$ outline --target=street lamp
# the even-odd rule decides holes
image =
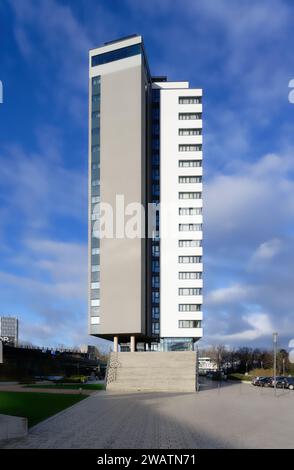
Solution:
[[[275,332],[273,334],[273,341],[274,359],[274,368],[273,372],[274,378],[274,383],[275,395],[276,393],[276,385],[277,367],[277,346],[278,334],[279,333]]]

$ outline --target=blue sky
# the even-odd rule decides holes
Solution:
[[[0,76],[4,89],[4,103],[0,105],[0,261],[0,312],[19,315],[21,323],[21,338],[36,344],[72,346],[96,341],[87,337],[86,323],[87,241],[87,82],[88,50],[114,38],[134,33],[143,34],[152,74],[166,74],[170,80],[189,80],[192,86],[204,88],[205,227],[205,344],[220,343],[231,345],[270,346],[272,331],[277,330],[284,347],[294,335],[293,243],[294,189],[294,105],[288,102],[289,82],[294,76],[293,2],[280,0],[265,1],[227,0],[111,0],[0,0]]]

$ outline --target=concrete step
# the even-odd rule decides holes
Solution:
[[[114,363],[112,379],[107,385],[107,389],[129,391],[139,390],[150,391],[195,391],[196,367],[196,352],[171,352],[165,353],[159,352],[154,352],[132,353],[128,352],[126,353],[112,353],[111,359]]]

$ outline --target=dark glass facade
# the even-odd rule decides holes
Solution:
[[[160,131],[160,90],[156,88],[152,88],[152,132],[151,147],[152,169],[152,202],[156,207],[160,201]],[[160,331],[160,246],[159,229],[160,220],[159,211],[156,210],[155,217],[155,230],[152,239],[152,293],[152,337],[155,339],[159,339]]]
[[[134,45],[114,50],[110,52],[103,53],[92,57],[91,65],[94,66],[105,64],[114,61],[119,60],[136,55],[141,54],[142,52],[142,48],[141,44],[136,44]]]
[[[91,305],[90,309],[91,313],[91,317],[99,317],[100,282],[100,250],[99,227],[99,213],[100,191],[100,76],[92,77],[91,86],[92,105],[91,116],[91,132],[92,136],[91,141],[91,194],[91,237],[90,241],[91,257],[91,293],[90,297]]]

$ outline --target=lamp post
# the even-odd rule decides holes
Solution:
[[[273,334],[273,342],[274,360],[273,369],[274,381],[274,385],[275,395],[276,393],[276,385],[277,367],[277,344],[278,334],[279,333],[275,332]]]

